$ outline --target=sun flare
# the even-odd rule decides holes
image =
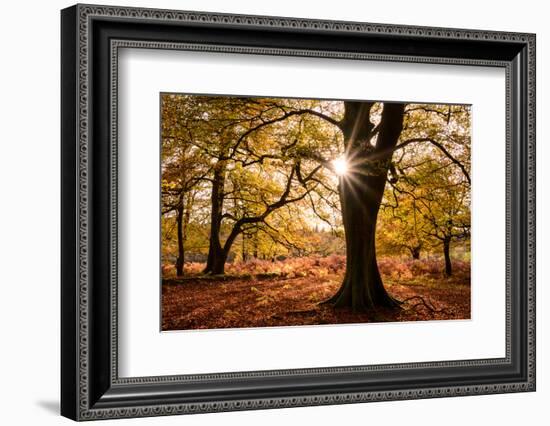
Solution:
[[[346,175],[349,169],[348,164],[345,158],[341,157],[336,159],[331,163],[333,163],[334,171],[337,175],[342,176]]]

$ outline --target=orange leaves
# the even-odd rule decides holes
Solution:
[[[420,321],[470,318],[469,264],[465,262],[456,261],[456,272],[450,279],[440,275],[443,265],[440,259],[407,260],[396,258],[384,258],[379,261],[380,269],[390,294],[401,301],[410,298],[402,310],[380,310],[375,318],[369,314],[356,314],[344,309],[335,310],[332,306],[319,304],[330,297],[339,287],[344,273],[345,257],[331,256],[326,258],[310,257],[290,259],[275,262],[263,261],[229,264],[226,277],[189,276],[181,280],[165,280],[162,291],[162,330],[259,327],[373,322],[378,321]],[[197,263],[193,268],[200,271],[204,265]],[[420,296],[432,310],[422,303]]]
[[[262,291],[257,288],[253,286],[249,289],[256,294],[256,306],[263,306],[268,305],[272,303],[276,300],[273,296],[273,292],[263,291]]]

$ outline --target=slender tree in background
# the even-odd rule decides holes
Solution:
[[[383,200],[381,208],[382,222],[384,223],[383,232],[377,232],[377,245],[383,247],[383,252],[393,255],[401,255],[404,253],[409,256],[414,260],[419,260],[422,256],[422,251],[429,247],[429,242],[426,233],[429,229],[429,224],[424,218],[417,205],[417,200],[411,197],[400,196],[396,188],[392,187],[390,190],[386,189],[387,195],[387,200]]]
[[[445,262],[445,276],[452,276],[452,263],[450,253],[452,242],[462,240],[468,238],[470,234],[469,193],[469,186],[465,186],[464,182],[453,183],[452,175],[437,175],[437,181],[444,180],[443,185],[436,187],[432,187],[432,190],[421,199],[423,213],[425,220],[429,223],[430,229],[425,233],[438,241],[443,249],[443,253]]]
[[[194,143],[196,136],[189,124],[182,120],[181,117],[190,117],[199,109],[197,103],[193,102],[181,103],[176,95],[163,96],[161,105],[163,118],[161,130],[162,142],[162,178],[161,183],[162,215],[171,215],[175,213],[176,220],[177,256],[175,264],[177,276],[183,276],[183,271],[185,259],[185,252],[184,248],[187,237],[186,229],[190,220],[197,186],[206,179],[206,176],[210,173],[211,167],[206,161],[204,154]]]
[[[403,133],[396,151],[402,154],[393,161],[400,179],[390,180],[390,192],[393,196],[393,201],[388,204],[390,208],[398,211],[397,216],[406,218],[403,233],[410,241],[400,243],[414,254],[415,246],[442,246],[445,263],[444,274],[449,277],[452,273],[451,242],[469,239],[470,221],[470,190],[471,186],[470,169],[470,109],[464,106],[437,106],[413,105],[406,109],[409,125]]]

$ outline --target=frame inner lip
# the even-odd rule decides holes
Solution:
[[[475,367],[482,367],[490,364],[508,366],[512,364],[510,347],[511,339],[509,315],[507,316],[506,329],[506,356],[502,358],[490,358],[440,361],[410,362],[390,364],[381,364],[311,368],[302,368],[277,370],[246,371],[227,373],[214,373],[137,377],[118,377],[118,373],[114,374],[111,379],[113,384],[120,385],[165,383],[170,385],[175,380],[184,381],[253,379],[258,378],[269,378],[275,376],[298,376],[306,374],[321,375],[325,374],[334,375],[359,372],[366,374],[384,369],[390,371],[397,369],[404,370],[422,368],[458,368],[466,366]],[[141,39],[137,40],[114,38],[110,40],[110,58],[112,69],[118,70],[118,49],[123,48],[131,48],[146,49],[152,46],[156,49],[162,49],[191,51],[236,53],[253,54],[273,50],[277,52],[274,56],[300,56],[303,51],[294,49],[268,48],[245,46],[233,46],[221,45],[207,46],[195,43],[175,42],[154,42]],[[507,82],[510,78],[511,68],[509,62],[478,59],[465,60],[459,59],[457,64],[462,65],[487,66],[493,66],[505,68]],[[373,55],[366,53],[345,53],[345,57],[365,60],[378,59],[380,55]],[[383,59],[392,62],[404,62],[408,59],[412,62],[419,62],[414,56],[405,56],[398,55],[393,59]],[[111,96],[111,108],[115,113],[118,109],[118,98]],[[117,224],[117,216],[116,201],[112,205],[112,222]],[[116,142],[112,147],[112,162],[116,165]],[[116,135],[116,122],[111,122],[112,134]],[[340,58],[341,52],[325,52],[329,55],[333,54],[337,55],[336,59]],[[317,56],[317,52],[312,52],[312,57],[321,57],[331,59],[331,56]],[[113,354],[115,365],[119,364],[117,354]],[[112,312],[116,312],[116,300],[111,307]],[[451,64],[455,62],[444,59],[442,63]],[[431,64],[433,59],[426,57],[426,63]],[[112,326],[116,328],[116,314]],[[111,79],[117,81],[115,73]]]

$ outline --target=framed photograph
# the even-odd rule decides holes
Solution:
[[[86,420],[516,392],[535,391],[535,36],[531,34],[84,5],[77,5],[61,11],[62,87],[62,307],[61,413],[74,420]]]

